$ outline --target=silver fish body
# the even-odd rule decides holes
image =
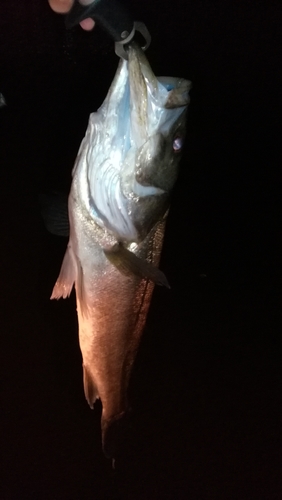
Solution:
[[[69,242],[58,279],[53,289],[52,298],[68,297],[75,283],[79,331],[79,339],[83,362],[83,379],[86,399],[91,407],[99,396],[102,403],[102,433],[103,447],[107,456],[114,456],[115,450],[108,438],[112,426],[124,417],[128,408],[127,391],[131,371],[144,326],[153,290],[154,283],[167,284],[165,277],[158,269],[169,202],[169,195],[177,176],[177,171],[184,134],[186,109],[189,99],[190,82],[182,79],[166,78],[158,80],[154,75],[144,54],[136,45],[131,45],[128,52],[128,61],[121,60],[115,77],[104,102],[97,112],[90,115],[89,124],[80,148],[73,171],[73,180],[68,203],[70,226]]]

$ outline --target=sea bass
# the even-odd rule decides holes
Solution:
[[[186,109],[189,101],[190,82],[179,78],[156,78],[142,50],[133,43],[128,49],[128,60],[120,60],[117,72],[104,102],[97,112],[91,114],[86,134],[81,144],[72,174],[73,180],[68,202],[70,229],[69,242],[58,279],[53,290],[52,299],[67,298],[75,284],[79,332],[79,340],[83,361],[83,379],[85,395],[91,409],[97,397],[101,399],[103,409],[101,421],[103,450],[107,456],[113,457],[115,453],[111,430],[124,418],[128,409],[127,392],[129,379],[148,311],[154,284],[168,285],[164,274],[158,269],[169,202],[169,194],[176,180],[179,160],[184,138]]]

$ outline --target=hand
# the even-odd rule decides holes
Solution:
[[[67,13],[71,8],[73,4],[74,0],[48,0],[50,6],[55,12],[63,14]],[[83,29],[88,31],[93,29],[93,28],[95,24],[94,20],[90,18],[88,18],[79,23],[81,24],[80,25]],[[93,0],[80,0],[80,3],[86,5],[93,2],[91,1]]]

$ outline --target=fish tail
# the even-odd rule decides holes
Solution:
[[[106,419],[102,414],[101,426],[102,430],[102,443],[103,451],[106,457],[114,459],[117,455],[121,449],[123,449],[126,442],[126,438],[128,434],[128,422],[130,415],[130,410],[126,410],[117,415],[110,419]]]

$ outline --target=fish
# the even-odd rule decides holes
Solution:
[[[72,184],[68,200],[69,240],[59,275],[52,292],[51,299],[67,298],[75,286],[79,333],[79,341],[82,357],[84,393],[89,406],[93,408],[95,401],[100,398],[102,405],[101,425],[102,445],[105,456],[115,458],[118,446],[118,429],[122,429],[130,408],[127,392],[131,373],[145,323],[155,283],[169,288],[168,281],[159,266],[171,191],[176,181],[185,133],[186,112],[189,101],[190,82],[182,78],[162,77],[156,78],[144,53],[134,41],[128,48],[128,59],[120,59],[117,71],[104,102],[97,112],[91,113],[85,136],[81,143],[72,173]]]

